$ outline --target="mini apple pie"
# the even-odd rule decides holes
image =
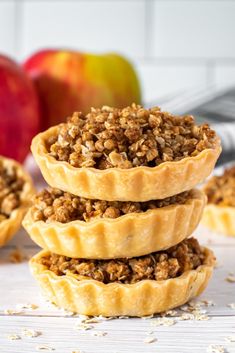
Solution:
[[[192,190],[161,200],[153,200],[145,202],[135,202],[105,201],[86,199],[55,189],[51,188],[42,191],[35,196],[34,201],[23,222],[25,228],[35,242],[43,248],[55,253],[72,257],[93,258],[102,259],[139,256],[170,247],[180,242],[190,235],[199,223],[206,200],[204,193],[199,190]]]
[[[34,190],[31,178],[16,161],[9,159],[0,156],[0,247],[10,240],[20,227],[22,219],[28,208],[29,207],[31,198],[34,193]]]
[[[142,202],[154,199],[163,199],[191,189],[206,178],[210,174],[221,151],[220,142],[214,131],[206,124],[200,126],[196,125],[192,116],[176,116],[162,111],[157,107],[149,109],[133,104],[132,106],[122,109],[111,108],[106,106],[100,109],[92,108],[90,114],[75,113],[67,122],[51,128],[35,137],[32,142],[32,151],[44,177],[49,185],[82,197],[112,201],[125,201]]]
[[[32,258],[30,262],[32,273],[38,281],[44,293],[49,300],[60,307],[79,314],[113,316],[125,315],[132,316],[142,316],[162,312],[179,306],[201,293],[205,288],[212,273],[215,258],[212,252],[205,248],[200,247],[196,239],[190,238],[167,250],[150,254],[142,257],[107,260],[98,260],[76,259],[54,254],[44,250]]]
[[[210,229],[217,232],[232,236],[235,236],[235,165],[229,169],[225,170],[224,174],[220,176],[215,176],[211,178],[205,186],[204,190],[207,195],[208,199],[208,204],[205,208],[202,220],[202,223]]]

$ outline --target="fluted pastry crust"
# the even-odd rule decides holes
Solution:
[[[185,303],[192,298],[200,294],[206,287],[211,276],[215,259],[211,250],[205,248],[205,263],[194,270],[187,271],[178,277],[162,281],[147,280],[143,280],[134,284],[111,283],[107,284],[91,279],[81,279],[80,281],[76,275],[68,274],[64,276],[58,276],[39,263],[39,259],[49,252],[42,251],[33,257],[30,262],[30,266],[33,274],[48,299],[60,307],[76,313],[88,315],[119,316],[119,315],[138,316],[150,315],[172,309]]]
[[[82,197],[96,199],[111,201],[138,201],[142,202],[154,199],[162,199],[182,192],[191,189],[197,184],[203,181],[211,172],[221,152],[220,142],[217,138],[214,148],[204,150],[194,157],[187,157],[179,161],[175,161],[165,162],[155,167],[151,167],[141,166],[128,169],[112,168],[104,170],[89,167],[79,168],[73,167],[69,163],[57,160],[48,153],[46,142],[49,138],[58,134],[58,126],[55,126],[39,134],[33,139],[31,148],[35,159],[40,168],[45,180],[49,185]]]
[[[205,208],[203,214],[202,220],[202,224],[209,228],[211,230],[229,236],[235,236],[235,207],[227,206],[223,206],[212,204],[208,204]]]
[[[139,213],[130,213],[114,219],[106,218],[98,218],[87,222],[78,220],[67,223],[38,221],[34,222],[32,216],[32,209],[29,210],[23,221],[23,225],[31,237],[33,241],[43,248],[55,253],[69,257],[103,259],[140,256],[165,249],[179,243],[191,234],[199,223],[206,200],[205,195],[201,190],[193,190],[190,198],[183,204],[176,204],[154,209]]]
[[[17,172],[17,176],[21,178],[25,181],[21,195],[21,201],[20,206],[12,211],[10,217],[0,222],[0,247],[6,244],[14,235],[19,229],[23,218],[30,205],[31,199],[35,191],[32,180],[28,173],[24,170],[22,166],[14,160],[3,157],[0,157],[6,167],[7,166],[12,165],[16,167]]]

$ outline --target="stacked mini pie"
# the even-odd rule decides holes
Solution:
[[[31,199],[35,192],[31,178],[21,165],[14,160],[1,156],[0,157],[0,247],[6,244],[15,234],[19,229],[21,225],[22,220],[26,212],[30,205]]]
[[[199,223],[206,200],[203,192],[193,188],[210,174],[221,151],[219,139],[207,124],[197,126],[191,116],[174,116],[156,107],[148,110],[134,104],[124,109],[118,109],[105,106],[100,109],[91,109],[89,114],[76,113],[64,123],[54,127],[36,136],[32,143],[32,151],[44,177],[50,187],[38,193],[23,222],[24,226],[34,241],[44,249],[30,261],[31,270],[49,300],[61,307],[79,314],[113,316],[125,315],[132,316],[142,316],[162,312],[180,305],[202,292],[207,284],[212,272],[214,261],[213,253],[208,249],[201,247],[195,238],[188,238]]]
[[[219,233],[231,236],[235,236],[235,166],[232,166],[224,171],[223,175],[214,176],[208,181],[204,188],[206,194],[208,199],[208,205],[206,206],[203,214],[202,223],[210,229]]]

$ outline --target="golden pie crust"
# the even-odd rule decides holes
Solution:
[[[98,199],[110,201],[138,201],[142,202],[154,199],[162,199],[191,189],[196,185],[204,180],[211,172],[221,152],[220,142],[217,138],[214,148],[204,150],[194,157],[187,157],[178,161],[165,162],[155,167],[150,167],[142,166],[128,169],[112,168],[104,170],[89,167],[79,168],[73,167],[69,163],[57,160],[48,153],[46,142],[49,139],[58,134],[59,126],[55,126],[39,134],[33,139],[31,147],[35,160],[39,166],[44,178],[49,185],[82,197],[94,199]]]
[[[227,206],[221,206],[213,204],[208,204],[205,208],[203,214],[202,220],[202,224],[204,225],[211,230],[229,236],[235,236],[235,207]]]
[[[17,176],[21,178],[25,181],[21,195],[21,201],[20,206],[12,211],[9,218],[0,222],[0,247],[6,244],[14,235],[19,229],[21,225],[22,220],[26,212],[31,204],[31,199],[35,192],[32,180],[28,173],[27,173],[19,163],[14,160],[3,157],[0,156],[0,158],[3,162],[4,166],[10,166],[12,165],[16,167],[17,172]]]
[[[67,223],[37,221],[33,221],[32,210],[29,210],[23,221],[23,226],[29,234],[33,241],[41,247],[57,254],[75,258],[102,259],[108,259],[124,257],[133,257],[140,256],[165,249],[177,244],[192,234],[200,220],[206,200],[205,194],[201,191],[195,189],[184,204],[175,204],[138,213],[130,213],[114,219],[108,218],[97,218],[88,222],[78,220]]]
[[[208,249],[204,248],[205,254],[205,263],[194,270],[187,271],[178,277],[162,281],[150,280],[143,280],[133,284],[111,283],[107,284],[91,279],[82,279],[76,275],[68,274],[64,276],[58,276],[43,265],[39,263],[39,259],[47,254],[47,251],[42,251],[33,257],[30,261],[31,270],[47,299],[64,309],[81,314],[95,316],[99,315],[108,316],[118,316],[122,315],[135,316],[143,316],[163,312],[181,305],[185,303],[192,298],[200,294],[206,287],[211,276],[215,259],[213,253]]]

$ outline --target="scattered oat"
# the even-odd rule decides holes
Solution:
[[[85,323],[87,319],[88,321],[89,317],[90,316],[85,315],[78,315],[77,320],[82,323]]]
[[[150,315],[141,317],[141,319],[145,320],[153,318],[155,316],[152,314]]]
[[[149,344],[157,341],[157,339],[153,337],[146,337],[143,342]]]
[[[94,328],[94,326],[89,324],[83,323],[79,323],[75,325],[74,329],[77,330],[81,330],[85,331],[90,330]]]
[[[162,317],[164,318],[159,318],[155,320],[154,319],[151,323],[151,326],[171,326],[175,324],[176,322],[176,320],[170,318]]]
[[[11,334],[7,336],[7,339],[12,340],[19,340],[22,338],[17,334]]]
[[[193,312],[194,318],[195,320],[200,321],[207,321],[211,318],[209,316],[199,312],[198,314],[198,312],[196,313]]]
[[[227,336],[229,337],[225,337],[225,340],[229,342],[235,342],[235,336]]]
[[[179,320],[185,321],[188,320],[193,320],[194,319],[194,315],[189,313],[183,313],[179,318]]]
[[[99,337],[103,337],[107,335],[109,333],[102,331],[95,331],[97,332],[93,332],[92,335],[93,336]]]
[[[229,275],[224,279],[228,282],[231,283],[235,283],[235,276],[231,275]]]
[[[208,307],[211,306],[215,306],[215,303],[211,300],[202,300],[201,302],[206,306]]]
[[[231,303],[227,304],[227,306],[234,310],[235,310],[235,303]]]
[[[16,305],[17,310],[21,310],[24,309],[34,310],[38,309],[38,305],[29,303],[20,303]]]
[[[117,317],[119,318],[117,319],[129,319],[130,317],[126,315],[122,315]]]
[[[85,320],[86,325],[87,324],[96,323],[100,323],[100,320],[99,319],[95,317],[92,317]]]
[[[48,345],[38,345],[40,346],[36,346],[36,350],[39,351],[55,351],[55,348],[52,347]]]
[[[26,337],[33,338],[40,336],[42,333],[39,331],[38,331],[31,329],[23,329],[22,334],[22,335]]]
[[[5,315],[19,315],[23,313],[22,310],[12,309],[5,309],[4,312]]]
[[[190,311],[190,309],[188,305],[187,304],[182,306],[179,308],[180,310],[186,312]]]
[[[202,309],[200,308],[206,304],[202,301],[191,300],[188,304],[189,308],[190,308],[194,310],[195,309]]]
[[[162,316],[166,316],[175,317],[177,315],[177,311],[175,310],[170,310],[166,311],[166,312],[162,314]]]
[[[214,302],[205,300],[201,301],[194,302],[196,301],[192,301],[187,305],[183,305],[185,306],[180,307],[180,310],[185,312],[185,314],[182,314],[179,318],[179,320],[189,320],[206,321],[210,319],[211,318],[207,315],[207,310],[203,309],[200,308],[203,306],[211,306],[215,305]]]
[[[209,345],[207,349],[207,352],[210,353],[224,353],[226,352],[224,347],[221,345]]]

